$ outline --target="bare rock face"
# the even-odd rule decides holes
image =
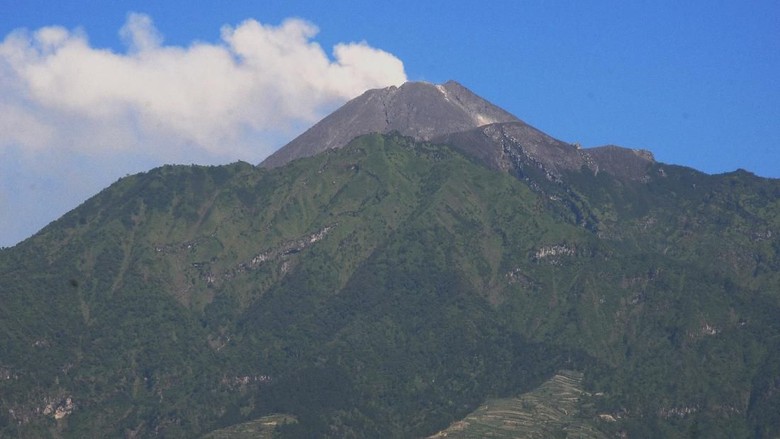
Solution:
[[[467,130],[492,123],[518,121],[516,117],[479,97],[455,81],[449,81],[441,85],[419,82],[408,82],[399,87],[370,90],[350,101],[264,160],[260,165],[271,168],[283,165],[294,159],[315,155],[329,149],[342,147],[358,136],[371,133],[386,133],[395,132],[421,140],[430,140],[438,136]]]
[[[558,177],[564,170],[579,169],[585,163],[585,159],[578,151],[577,147],[554,138],[522,122],[492,124],[463,132],[449,134],[435,139],[436,142],[449,144],[467,154],[478,158],[486,165],[494,169],[506,171],[514,170],[520,167],[531,166],[542,168],[552,176]]]
[[[596,165],[594,172],[598,172],[603,171],[623,179],[639,180],[643,179],[646,175],[649,164],[656,163],[653,154],[649,151],[641,149],[630,149],[612,145],[586,149],[586,153],[590,155]]]
[[[623,179],[642,180],[648,167],[654,161],[651,153],[612,146],[585,149],[556,139],[525,123],[513,115],[481,98],[453,80],[439,85],[422,82],[408,82],[399,87],[370,90],[350,101],[267,158],[259,165],[269,168],[281,166],[295,159],[312,156],[327,150],[345,146],[355,137],[371,133],[398,133],[415,139],[449,144],[493,169],[518,172],[528,167],[540,168],[550,180],[559,180],[564,171],[576,171],[585,167],[596,173],[604,171]]]
[[[648,168],[654,161],[652,154],[644,150],[634,150],[610,145],[594,148],[582,149],[578,146],[561,141],[550,136],[525,123],[515,122],[489,124],[468,131],[452,133],[435,138],[435,142],[449,144],[464,153],[477,159],[492,169],[522,174],[524,169],[530,167],[539,169],[551,180],[561,180],[565,171],[577,171],[586,168],[594,173],[605,172],[624,180],[633,180],[640,181],[646,177]]]

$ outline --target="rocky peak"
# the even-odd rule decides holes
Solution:
[[[345,146],[355,137],[371,133],[398,133],[415,139],[450,144],[492,168],[505,171],[521,171],[528,166],[541,169],[548,179],[559,181],[565,171],[577,171],[585,166],[595,173],[604,171],[623,179],[640,180],[645,177],[648,165],[654,161],[651,153],[612,146],[586,149],[558,140],[527,124],[506,111],[481,98],[459,83],[451,80],[439,85],[425,82],[407,82],[402,85],[370,90],[351,100],[267,158],[260,166],[271,168],[281,166],[298,158],[312,156],[327,150]]]
[[[398,87],[370,90],[350,101],[267,158],[260,166],[277,167],[295,159],[314,155],[329,149],[343,147],[355,137],[366,134],[395,132],[421,140],[430,140],[439,136],[468,130],[491,123],[520,121],[515,116],[479,97],[457,82],[450,81],[439,85],[423,82],[408,82]]]

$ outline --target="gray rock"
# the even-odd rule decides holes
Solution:
[[[386,133],[395,132],[420,140],[429,140],[446,134],[463,131],[496,122],[519,121],[516,117],[484,100],[456,82],[449,81],[441,85],[419,82],[408,82],[399,87],[370,90],[350,101],[264,160],[260,165],[271,168],[283,165],[294,159],[315,155],[329,149],[342,147],[358,136],[371,133]]]
[[[648,167],[655,162],[651,152],[644,150],[635,150],[611,145],[585,149],[556,139],[522,122],[509,122],[492,124],[465,131],[448,134],[432,139],[438,143],[449,144],[464,153],[475,158],[490,168],[505,171],[522,171],[527,167],[541,168],[550,180],[562,180],[564,171],[577,171],[585,167],[596,173],[605,172],[624,180],[643,180],[647,174]]]

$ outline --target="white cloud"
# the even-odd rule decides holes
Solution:
[[[120,34],[130,50],[123,54],[91,48],[84,34],[57,27],[43,28],[33,33],[17,32],[8,36],[0,47],[0,57],[4,66],[2,95],[13,95],[20,106],[40,124],[59,132],[58,124],[65,123],[69,134],[83,124],[83,131],[89,134],[97,123],[104,129],[112,128],[120,141],[110,145],[80,140],[78,148],[83,150],[132,149],[146,145],[152,152],[159,147],[149,145],[149,140],[160,137],[168,143],[177,141],[220,155],[245,154],[246,139],[240,139],[242,132],[286,131],[298,123],[315,121],[323,110],[354,96],[366,89],[402,83],[405,77],[402,63],[392,55],[362,43],[339,44],[335,47],[332,61],[313,39],[318,29],[303,20],[290,19],[278,26],[265,25],[250,19],[235,27],[225,26],[222,30],[222,41],[217,44],[195,43],[185,48],[162,45],[162,38],[146,15],[131,14]],[[0,134],[0,144],[16,142],[28,135],[22,127]],[[18,117],[19,109],[10,109],[8,117]]]
[[[275,27],[249,19],[236,26],[223,26],[219,43],[196,42],[186,47],[167,46],[148,16],[132,13],[119,33],[128,50],[124,54],[92,47],[85,32],[49,26],[32,32],[21,30],[9,34],[0,44],[0,160],[15,160],[15,166],[54,175],[58,166],[72,168],[57,175],[64,180],[81,173],[90,181],[89,173],[96,167],[118,170],[113,179],[144,165],[152,166],[164,163],[220,163],[239,159],[257,162],[333,108],[367,89],[401,84],[406,78],[401,60],[364,42],[336,44],[331,58],[314,39],[318,30],[312,23],[292,18]],[[71,198],[79,202],[112,181],[99,180]],[[0,174],[0,183],[6,191],[15,184]],[[0,246],[13,241],[0,235]],[[0,219],[0,231],[8,220],[6,215]],[[53,157],[67,162],[53,163]],[[48,221],[65,212],[58,211]]]

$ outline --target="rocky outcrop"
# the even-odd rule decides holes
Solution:
[[[72,398],[69,396],[59,401],[48,401],[42,412],[44,415],[48,415],[53,417],[57,420],[61,419],[71,414],[75,410],[76,406]]]
[[[635,150],[612,145],[598,147],[582,150],[583,153],[588,155],[591,159],[591,168],[595,173],[606,172],[615,176],[623,179],[644,181],[648,175],[648,166],[655,162],[653,154],[649,151],[641,149]]]
[[[492,169],[507,171],[519,176],[526,174],[532,169],[539,170],[549,181],[561,181],[566,171],[578,171],[585,168],[596,174],[606,172],[620,179],[642,181],[646,179],[649,166],[654,162],[653,154],[644,150],[634,150],[610,145],[602,147],[583,149],[578,146],[558,140],[521,121],[485,125],[466,131],[447,134],[433,139],[434,142],[449,144],[465,154],[476,158],[485,165]]]
[[[267,262],[277,260],[283,260],[281,267],[282,274],[286,274],[289,268],[286,259],[300,252],[324,238],[338,224],[331,224],[317,231],[293,240],[285,242],[271,249],[258,253],[250,259],[240,263],[226,270],[216,273],[212,269],[212,261],[195,262],[190,264],[198,272],[200,276],[209,286],[232,279],[241,274],[255,270]],[[191,249],[193,244],[185,243],[171,246],[157,246],[156,251],[160,252],[166,248]]]

